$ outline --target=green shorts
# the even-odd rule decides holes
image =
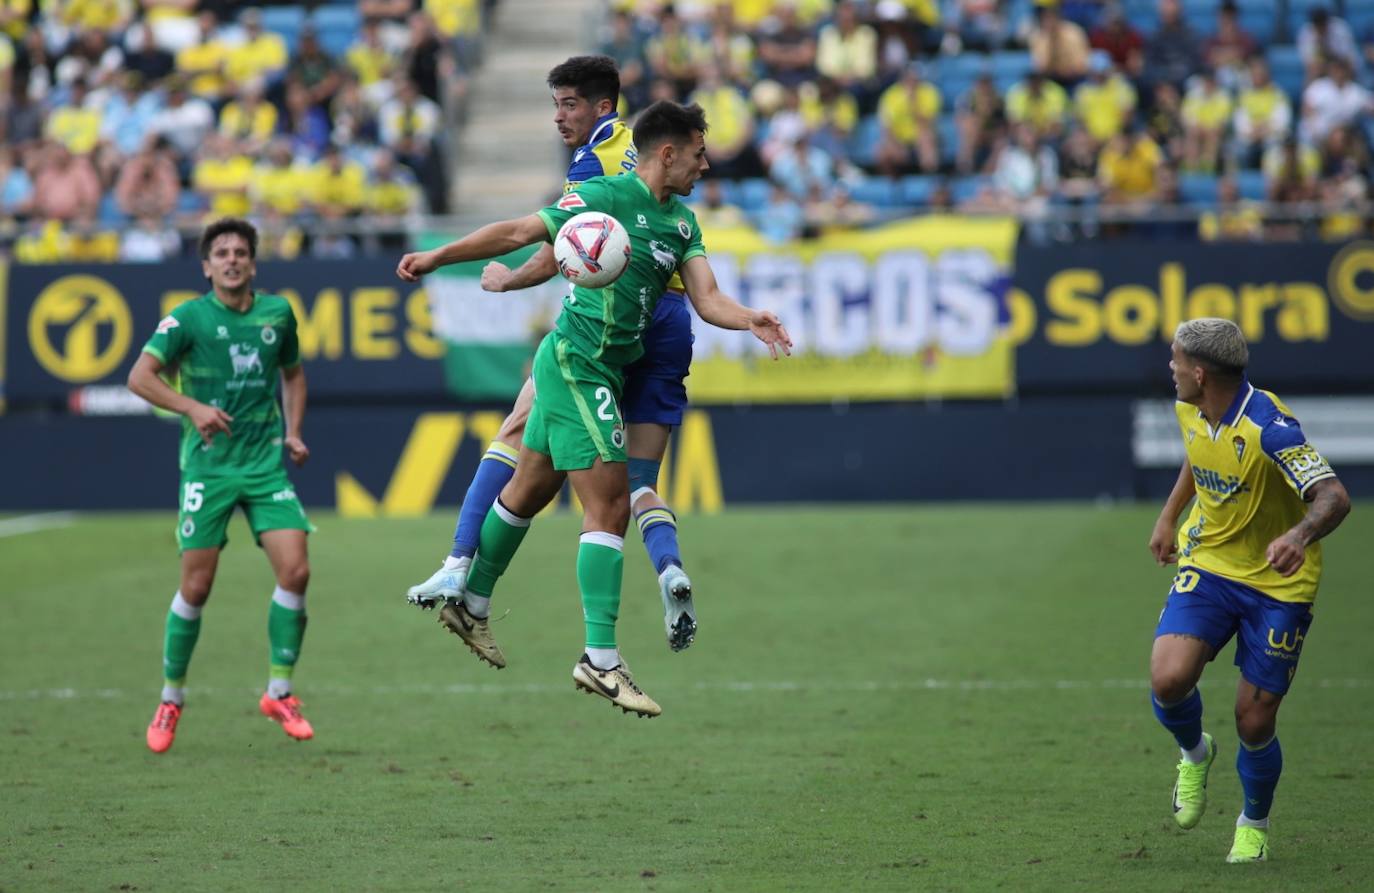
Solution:
[[[180,488],[180,508],[177,532],[179,549],[221,548],[228,543],[227,526],[235,506],[241,506],[257,543],[263,532],[282,529],[314,530],[284,470],[240,477],[207,477],[183,476]]]
[[[535,357],[532,373],[535,391],[534,403],[526,427],[523,442],[525,446],[551,457],[555,468],[561,472],[591,468],[599,457],[605,463],[626,463],[625,432],[619,407],[623,379],[619,370],[590,360],[555,331],[544,338]]]

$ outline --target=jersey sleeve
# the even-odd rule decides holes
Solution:
[[[689,211],[687,216],[690,234],[687,238],[687,245],[679,265],[684,264],[693,257],[706,256],[702,232],[695,214]]]
[[[1269,422],[1261,432],[1261,445],[1264,452],[1279,468],[1287,481],[1300,496],[1305,496],[1311,485],[1321,480],[1336,477],[1334,470],[1313,445],[1308,442],[1297,420],[1289,416],[1279,415]]]
[[[286,310],[282,343],[278,356],[278,364],[281,369],[289,369],[300,365],[301,361],[297,328],[297,321],[293,311],[288,303]]]
[[[188,304],[182,304],[160,320],[153,334],[144,345],[142,351],[153,355],[165,366],[171,366],[189,347],[193,338],[189,330]]]
[[[537,212],[548,230],[548,240],[552,243],[562,225],[575,215],[589,211],[598,211],[614,216],[614,192],[609,185],[609,178],[595,178],[584,183],[578,184],[576,188],[562,196],[556,203]]]

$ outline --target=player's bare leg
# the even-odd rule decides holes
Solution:
[[[1244,805],[1237,822],[1233,846],[1227,858],[1227,862],[1240,863],[1267,860],[1269,855],[1269,814],[1275,790],[1282,771],[1282,753],[1276,733],[1277,714],[1284,696],[1260,688],[1242,677],[1238,683],[1235,705],[1236,728],[1239,740],[1237,767],[1244,793]]]
[[[662,708],[638,687],[618,651],[615,634],[623,575],[623,540],[629,517],[629,496],[626,466],[621,463],[606,463],[597,458],[592,467],[569,472],[569,479],[584,508],[583,524],[577,564],[577,577],[582,600],[586,630],[586,649],[572,671],[576,687],[604,698],[628,712],[650,717],[659,715]]]
[[[1213,655],[1212,647],[1204,640],[1190,635],[1169,634],[1156,637],[1151,656],[1151,678],[1152,702],[1157,719],[1173,734],[1182,752],[1172,802],[1175,821],[1182,829],[1192,829],[1206,812],[1208,774],[1217,754],[1212,736],[1202,731],[1202,700],[1196,686],[1207,663]]]
[[[491,633],[489,619],[491,594],[496,581],[503,574],[529,527],[530,519],[556,496],[564,481],[564,474],[554,469],[550,457],[527,448],[522,449],[515,475],[489,511],[481,530],[482,551],[478,553],[462,597],[448,602],[440,612],[439,622],[456,635],[483,661],[498,669],[506,667],[506,658]]]
[[[497,496],[512,479],[518,466],[521,442],[533,401],[533,381],[527,379],[507,417],[481,460],[465,496],[456,525],[452,549],[438,570],[425,581],[408,589],[406,601],[425,610],[433,609],[442,601],[452,602],[462,597],[485,517]]]
[[[300,652],[306,627],[305,594],[310,574],[305,531],[294,529],[265,530],[260,537],[260,543],[272,566],[276,583],[269,607],[269,639],[271,655],[268,686],[259,702],[260,712],[280,724],[287,735],[297,740],[307,740],[313,737],[313,728],[301,713],[301,702],[292,692],[292,674]]]
[[[627,426],[628,439],[627,448],[632,513],[658,577],[659,588],[665,611],[665,633],[672,651],[683,651],[693,643],[697,630],[697,619],[692,598],[692,583],[682,566],[675,516],[657,492],[657,476],[671,436],[671,426],[654,423],[634,423]]]
[[[185,549],[181,556],[180,585],[166,618],[164,642],[164,684],[159,705],[146,733],[148,748],[160,754],[172,746],[184,704],[185,677],[201,626],[201,612],[211,592],[220,553],[218,548]]]

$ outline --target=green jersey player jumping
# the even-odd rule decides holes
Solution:
[[[704,321],[723,328],[752,331],[773,353],[789,351],[791,341],[775,314],[748,309],[720,291],[705,255],[695,216],[676,196],[687,195],[708,166],[705,155],[706,120],[700,108],[662,100],[643,111],[634,127],[638,159],[634,173],[594,178],[576,186],[552,206],[525,217],[491,224],[441,248],[403,256],[396,272],[403,280],[413,281],[443,265],[493,257],[539,241],[552,241],[562,224],[579,212],[600,211],[613,216],[630,235],[632,253],[628,268],[610,288],[573,288],[554,329],[540,344],[532,369],[535,395],[516,471],[482,524],[478,549],[461,599],[445,608],[452,616],[449,625],[484,660],[500,668],[506,659],[491,635],[488,620],[493,587],[515,553],[534,515],[554,498],[567,477],[585,509],[576,572],[586,627],[585,651],[572,671],[577,686],[641,716],[658,716],[661,708],[635,684],[616,647],[615,628],[621,591],[623,539],[630,510],[624,428],[619,410],[624,368],[642,354],[640,335],[674,272],[680,272],[690,299]]]
[[[254,535],[270,561],[277,582],[269,607],[270,679],[259,705],[262,713],[281,724],[287,735],[302,741],[314,734],[290,688],[306,625],[305,594],[309,576],[306,535],[312,528],[283,467],[282,448],[300,466],[310,454],[300,435],[306,400],[306,381],[300,360],[295,316],[284,297],[253,292],[257,232],[244,220],[220,219],[205,229],[199,244],[203,271],[213,287],[204,295],[179,306],[161,320],[129,375],[129,389],[154,405],[182,415],[180,508],[177,535],[181,556],[181,581],[166,619],[164,646],[164,685],[161,702],[147,732],[147,746],[159,753],[171,748],[183,706],[184,679],[200,630],[202,609],[210,593],[233,508],[242,507]],[[160,373],[174,369],[180,373],[180,393],[162,381]],[[276,398],[277,377],[281,377],[285,425]]]

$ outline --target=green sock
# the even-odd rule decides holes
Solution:
[[[307,624],[303,595],[292,593],[277,587],[269,607],[268,628],[270,651],[269,693],[276,697],[283,697],[290,692],[290,679],[299,656]]]
[[[577,577],[583,606],[587,648],[616,649],[615,629],[620,601],[623,572],[623,538],[609,533],[596,531],[582,533],[578,552]]]
[[[189,620],[179,615],[174,608],[168,612],[165,628],[163,665],[165,679],[169,687],[178,688],[183,686],[190,660],[200,632],[201,620],[199,616]]]
[[[530,519],[517,516],[504,507],[498,500],[488,512],[481,526],[478,549],[470,570],[467,582],[467,590],[477,596],[490,598],[496,582],[506,570],[529,528]]]

